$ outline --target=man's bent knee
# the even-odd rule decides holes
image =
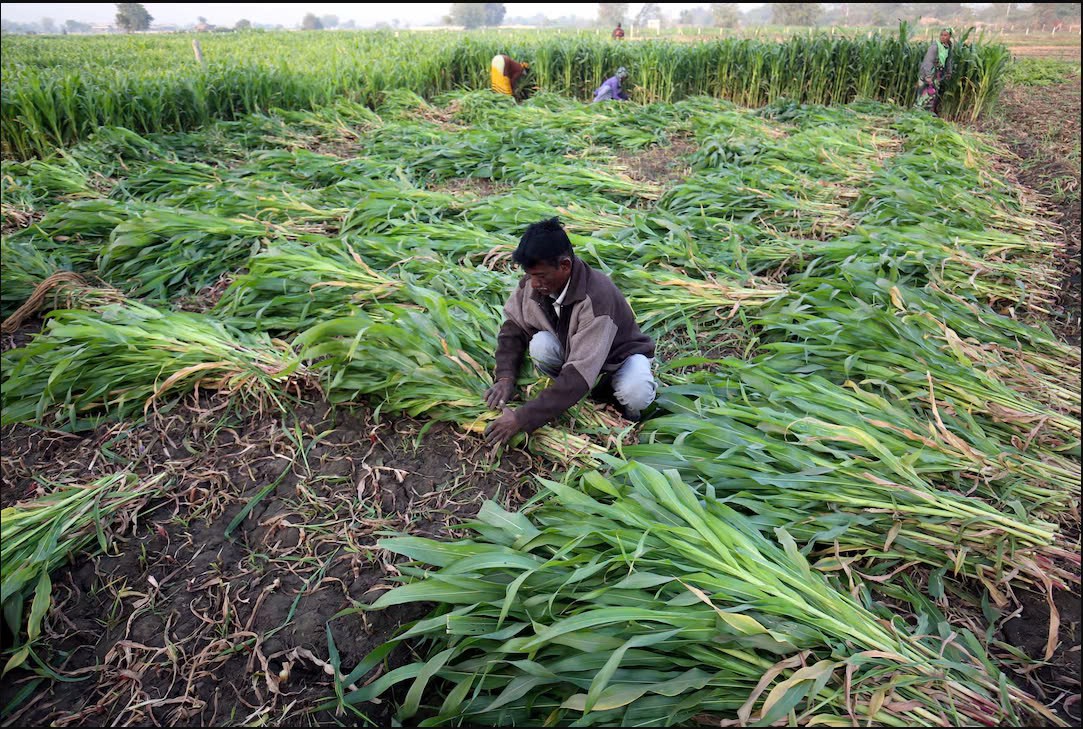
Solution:
[[[658,389],[651,370],[650,360],[644,356],[636,354],[630,357],[614,375],[613,385],[615,398],[631,413],[639,413],[654,401]]]
[[[545,331],[539,331],[530,339],[529,350],[530,356],[539,372],[550,377],[557,377],[564,364],[564,353],[559,341],[554,335]]]

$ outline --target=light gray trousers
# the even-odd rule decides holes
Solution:
[[[657,386],[651,370],[652,360],[639,353],[629,357],[612,375],[613,396],[631,413],[636,415],[653,402],[656,396]],[[532,337],[529,346],[529,353],[539,372],[553,378],[557,377],[564,364],[564,352],[559,340],[549,332],[540,331]]]

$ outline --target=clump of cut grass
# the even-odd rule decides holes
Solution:
[[[381,546],[420,563],[402,569],[409,583],[380,596],[372,610],[418,602],[436,602],[434,613],[407,629],[395,642],[422,638],[428,645],[421,659],[385,673],[339,699],[343,705],[374,699],[398,683],[410,681],[398,719],[497,725],[575,722],[584,725],[679,725],[697,717],[710,723],[736,716],[743,723],[831,723],[845,721],[944,726],[992,721],[1020,726],[1035,718],[1059,724],[1059,719],[987,663],[977,637],[962,630],[957,644],[913,633],[899,617],[886,622],[816,574],[784,528],[769,540],[755,525],[717,500],[702,501],[678,476],[633,463],[614,462],[611,474],[588,473],[574,486],[543,481],[552,497],[530,515],[508,513],[488,502],[471,525],[474,538],[449,544],[411,537],[383,540]],[[378,648],[342,680],[345,685],[361,681],[391,648]]]
[[[43,331],[24,346],[3,353],[3,424],[26,422],[48,423],[71,429],[86,429],[105,417],[124,418],[165,403],[167,397],[196,388],[217,390],[273,403],[290,384],[305,375],[298,359],[284,343],[272,341],[264,335],[243,335],[206,316],[183,312],[164,312],[134,301],[125,301],[90,310],[56,310],[49,316]]]
[[[52,590],[51,572],[76,553],[95,543],[100,552],[108,549],[114,518],[124,510],[124,524],[132,524],[134,513],[150,499],[164,490],[163,475],[141,480],[129,473],[121,472],[103,477],[89,484],[48,484],[51,488],[41,497],[5,508],[0,515],[0,530],[2,534],[2,605],[5,622],[17,640],[2,673],[21,666],[30,657],[35,641],[41,636],[42,622],[50,607]],[[27,600],[31,600],[29,613],[24,610]]]

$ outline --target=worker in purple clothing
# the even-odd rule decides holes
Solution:
[[[606,80],[595,92],[593,103],[606,100],[628,100],[628,95],[621,88],[621,81],[628,76],[625,67],[619,67],[614,76]]]

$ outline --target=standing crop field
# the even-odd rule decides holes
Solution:
[[[492,55],[502,52],[532,64],[531,83],[544,90],[584,99],[619,65],[632,69],[632,99],[639,102],[669,102],[704,93],[754,107],[784,97],[803,102],[826,104],[866,99],[909,104],[927,42],[910,41],[911,28],[904,24],[896,35],[873,34],[854,38],[822,34],[795,36],[784,43],[745,38],[690,44],[658,40],[620,44],[595,36],[560,33],[395,34],[387,33],[255,33],[203,38],[206,66],[194,60],[189,37],[90,37],[62,41],[18,37],[6,39],[0,98],[0,130],[6,155],[33,156],[85,138],[102,125],[122,126],[139,133],[188,130],[217,119],[233,119],[274,108],[307,109],[343,98],[372,106],[380,102],[384,89],[404,88],[426,97],[461,88],[484,88]],[[1009,57],[1003,45],[970,43],[963,37],[955,81],[944,101],[945,114],[972,119],[988,108],[997,95]]]
[[[34,159],[3,159],[2,316],[4,718],[16,723],[498,725],[1068,725],[1078,716],[1068,605],[1079,589],[1080,355],[1042,324],[1057,294],[1057,233],[1034,198],[1003,173],[1004,149],[922,112],[829,89],[823,71],[810,68],[804,100],[850,102],[831,106],[778,98],[796,89],[746,91],[756,110],[700,93],[711,73],[642,80],[642,103],[583,105],[578,67],[553,59],[539,65],[570,80],[518,104],[485,91],[449,90],[471,76],[374,86],[366,98],[337,98],[336,81],[283,103],[206,107],[191,119],[168,121],[179,105],[118,104],[116,114],[159,108],[142,124],[26,129],[21,153],[73,142]],[[478,435],[498,414],[484,407],[503,304],[520,275],[509,259],[524,225],[553,215],[565,222],[578,257],[612,277],[658,346],[659,400],[638,425],[588,401],[500,453],[486,449]],[[431,57],[471,58],[449,68],[484,70],[492,39],[435,40]],[[813,38],[772,49],[777,64],[820,58]],[[61,50],[42,45],[40,73],[62,78]],[[680,64],[738,50],[723,44],[691,48]],[[8,93],[5,65],[4,123],[28,85]],[[524,369],[519,380],[530,396],[546,384]],[[557,41],[534,47],[535,59],[564,52]],[[670,46],[647,44],[614,52],[648,55]],[[314,88],[268,76],[266,89]],[[1009,637],[1022,621],[1030,627],[1026,644]]]

